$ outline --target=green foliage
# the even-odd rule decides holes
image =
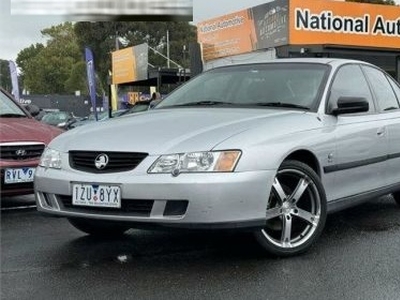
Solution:
[[[196,41],[196,27],[186,22],[87,22],[80,22],[75,24],[75,33],[78,39],[78,43],[82,49],[86,46],[91,48],[94,54],[95,67],[103,86],[106,86],[108,77],[108,71],[111,70],[111,52],[115,50],[146,43],[167,57],[167,30],[169,33],[170,55],[170,59],[185,67],[189,67],[189,56],[187,52],[183,53],[184,46],[188,49],[190,43]],[[161,56],[150,50],[149,53],[149,63],[157,67],[167,67],[167,60]]]
[[[189,67],[189,56],[187,52],[182,52],[185,45],[187,50],[190,43],[196,41],[196,27],[186,22],[80,22],[73,24],[69,22],[41,30],[42,35],[46,38],[46,44],[36,44],[28,47],[19,52],[16,62],[21,72],[22,87],[32,93],[49,94],[69,94],[79,90],[83,93],[87,93],[86,67],[84,57],[84,48],[88,47],[93,51],[95,68],[97,75],[98,94],[107,89],[108,74],[111,69],[111,52],[120,49],[145,43],[167,57],[167,33],[169,31],[170,59],[185,67]],[[149,63],[157,67],[167,67],[166,59],[152,51],[149,51]]]
[[[68,91],[75,91],[79,90],[83,94],[87,94],[88,92],[87,81],[86,68],[86,64],[84,60],[83,59],[79,61],[72,65],[68,79],[65,82],[64,88]]]
[[[17,57],[16,62],[16,63],[20,70],[21,71],[20,78],[23,87],[27,86],[24,84],[26,76],[30,77],[29,76],[31,71],[30,70],[34,71],[35,66],[34,65],[35,59],[38,54],[43,50],[45,46],[44,45],[40,43],[36,43],[36,44],[30,46],[20,51]]]
[[[365,3],[374,4],[391,5],[396,5],[396,2],[393,0],[344,0],[347,2],[352,2]]]
[[[9,61],[0,59],[0,86],[9,92],[13,91],[12,90],[11,76],[9,66]]]
[[[78,46],[73,24],[68,22],[45,29],[41,31],[42,35],[47,39],[46,45],[39,44],[33,45],[20,51],[16,60],[21,72],[23,87],[32,93],[47,94],[69,94],[80,88],[81,84],[75,86],[71,86],[72,79],[70,79],[71,71],[75,64],[82,60],[82,54]]]

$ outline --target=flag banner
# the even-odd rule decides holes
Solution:
[[[96,93],[96,85],[95,78],[94,63],[93,54],[90,48],[85,47],[85,58],[86,62],[87,78],[89,92],[93,111],[96,121],[98,120],[97,112]]]
[[[19,103],[20,100],[19,87],[18,82],[18,78],[16,66],[14,62],[10,60],[9,62],[9,66],[11,78],[12,86],[12,93],[15,98]]]

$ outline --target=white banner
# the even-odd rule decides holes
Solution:
[[[18,81],[18,76],[16,66],[14,62],[10,60],[9,62],[9,66],[11,78],[12,84],[12,93],[17,101],[19,102],[20,100],[19,88]]]

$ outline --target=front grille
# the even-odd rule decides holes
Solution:
[[[65,208],[71,211],[88,212],[86,213],[95,212],[106,212],[107,214],[118,215],[128,214],[132,216],[149,217],[155,200],[141,200],[121,199],[121,208],[94,207],[88,206],[76,206],[72,204],[72,196],[58,195],[58,197],[62,202]]]
[[[25,160],[29,159],[40,158],[40,157],[44,150],[45,146],[43,143],[30,143],[28,144],[4,144],[0,145],[0,153],[1,159],[6,160]]]
[[[120,172],[133,170],[137,166],[141,163],[148,154],[146,153],[124,152],[110,152],[88,151],[69,151],[69,159],[71,168],[82,171],[94,173],[103,173]],[[106,166],[102,169],[98,169],[95,164],[96,159],[100,154],[105,154],[108,158],[108,162]]]

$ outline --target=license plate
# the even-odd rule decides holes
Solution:
[[[4,183],[7,184],[11,184],[28,182],[32,182],[34,178],[35,168],[25,167],[23,168],[9,168],[5,169],[4,178]]]
[[[121,207],[121,190],[119,186],[111,185],[85,184],[73,184],[72,187],[73,188],[72,203],[73,205],[82,206],[102,207],[119,208]]]

